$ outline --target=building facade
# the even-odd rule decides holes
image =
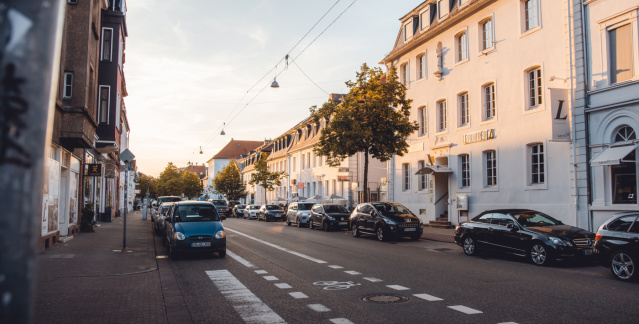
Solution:
[[[238,161],[249,154],[257,148],[264,144],[264,141],[255,141],[235,140],[231,138],[230,142],[216,154],[212,158],[207,161],[207,175],[206,184],[204,187],[204,195],[206,199],[211,199],[213,198],[220,199],[224,198],[224,195],[214,193],[213,185],[213,181],[218,172],[219,172],[227,166],[232,159]]]

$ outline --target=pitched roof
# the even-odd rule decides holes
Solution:
[[[249,141],[237,140],[231,139],[231,141],[207,162],[208,162],[214,159],[240,159],[240,155],[248,155],[252,151],[264,144],[264,141]]]

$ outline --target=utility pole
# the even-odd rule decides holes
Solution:
[[[125,189],[124,193],[125,197],[125,205],[123,217],[123,244],[122,253],[126,253],[125,248],[126,250],[126,227],[128,203],[128,183],[130,163],[132,162],[135,157],[133,153],[129,149],[125,149],[119,156],[120,160],[125,163],[124,170],[125,168]]]
[[[34,288],[33,284],[38,240],[42,229],[42,209],[44,165],[46,156],[46,148],[50,147],[51,131],[56,93],[58,88],[60,55],[65,1],[59,0],[40,1],[26,0],[0,0],[0,91],[0,205],[2,209],[0,216],[0,323],[32,323]]]

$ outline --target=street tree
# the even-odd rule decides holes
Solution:
[[[237,201],[241,198],[245,197],[248,193],[245,189],[245,185],[242,180],[240,170],[235,160],[231,160],[228,165],[227,165],[219,172],[217,174],[213,180],[213,190],[215,193],[225,195],[229,201]]]
[[[202,194],[203,190],[202,184],[200,179],[198,175],[192,172],[188,171],[184,171],[182,174],[183,193],[185,197],[192,198],[198,197]]]
[[[148,190],[150,197],[157,198],[157,179],[149,175],[141,174],[140,177],[136,178],[135,181],[137,184],[136,188],[140,192],[135,196],[138,198],[144,198]]]
[[[267,163],[267,154],[262,152],[261,157],[255,164],[255,168],[256,172],[251,174],[251,178],[249,182],[250,185],[258,185],[265,189],[264,194],[264,200],[266,204],[266,191],[273,191],[275,186],[281,186],[281,180],[286,176],[286,172],[281,171],[277,172],[273,172],[269,171]]]
[[[339,166],[344,159],[359,152],[364,152],[364,201],[368,201],[368,177],[369,155],[383,162],[388,160],[394,155],[402,156],[408,152],[408,144],[406,138],[415,131],[419,129],[417,122],[409,120],[412,100],[406,98],[406,87],[399,81],[395,66],[385,75],[380,68],[370,68],[364,63],[360,71],[356,73],[356,81],[346,81],[349,91],[342,103],[338,104],[330,99],[319,109],[312,107],[311,112],[314,122],[318,122],[323,119],[328,122],[313,150],[318,155],[327,157],[327,162],[331,167]]]
[[[181,171],[171,162],[169,162],[166,168],[160,175],[157,181],[157,192],[159,196],[179,196],[183,193],[184,189],[184,184],[182,178]]]

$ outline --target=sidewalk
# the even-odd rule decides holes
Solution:
[[[432,228],[434,227],[425,226],[423,229],[422,239],[450,243],[455,243],[453,235],[454,233],[454,229]]]
[[[117,217],[110,223],[101,223],[94,233],[79,233],[65,243],[61,243],[39,253],[36,258],[34,323],[167,323],[167,317],[158,268],[155,256],[155,241],[150,220],[142,220],[142,211],[128,212],[127,221],[127,247],[123,252],[123,217]]]

